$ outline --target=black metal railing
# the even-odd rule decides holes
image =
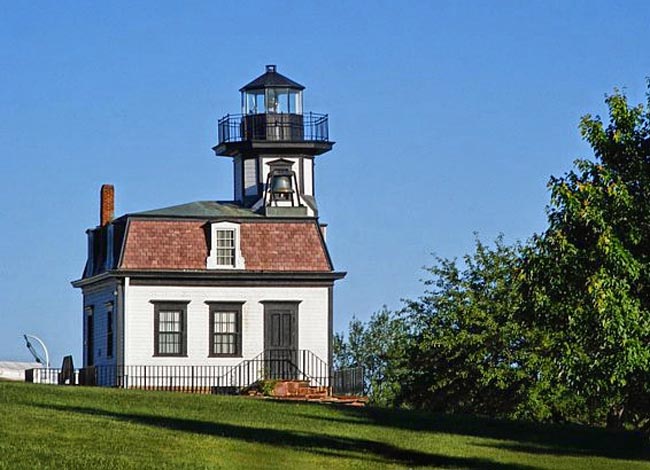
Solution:
[[[330,369],[328,363],[323,360],[318,356],[309,350],[299,350],[299,366],[303,374],[303,380],[307,380],[310,381],[310,385],[324,387],[330,387]]]
[[[226,143],[256,140],[267,141],[316,141],[325,142],[329,141],[328,115],[310,112],[306,114],[276,113],[252,114],[247,115],[237,114],[230,114],[225,116],[218,121],[218,136],[219,144]]]
[[[102,386],[151,390],[163,390],[202,393],[236,393],[262,380],[294,380],[307,381],[311,386],[328,387],[330,380],[328,364],[309,350],[289,350],[278,349],[265,351],[250,359],[244,360],[236,365],[140,365],[122,366],[110,365],[92,366],[74,371],[71,385]],[[26,372],[26,380],[33,383],[50,384],[60,383],[60,369],[32,369]]]
[[[365,391],[364,371],[363,367],[352,367],[333,371],[331,379],[332,395],[342,395],[365,396]]]
[[[350,395],[361,396],[365,394],[363,367],[357,367],[330,371],[328,363],[309,350],[281,350],[267,350],[250,359],[244,360],[235,365],[171,365],[93,366],[72,371],[70,385],[102,386],[151,390],[162,390],[201,393],[237,393],[262,380],[297,380],[309,382],[311,386],[331,388],[331,393],[335,395]],[[63,384],[61,369],[40,368],[26,370],[26,382],[44,384]]]

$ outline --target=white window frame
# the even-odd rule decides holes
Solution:
[[[232,222],[216,222],[211,224],[211,247],[209,255],[207,259],[207,269],[245,269],[245,260],[241,253],[240,244],[240,224]],[[234,265],[228,264],[218,264],[217,253],[217,232],[221,230],[232,230],[234,237]]]

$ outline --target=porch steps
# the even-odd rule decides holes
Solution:
[[[327,387],[310,386],[309,381],[289,380],[287,381],[280,381],[276,383],[272,393],[272,396],[284,398],[294,397],[298,398],[309,399],[323,398],[327,396],[328,392]]]
[[[332,396],[328,387],[310,385],[309,381],[291,380],[279,381],[274,383],[272,390],[267,390],[266,394],[258,389],[248,391],[246,394],[252,397],[288,401],[295,401],[314,402],[330,404],[336,404],[352,406],[364,406],[367,402],[367,397],[348,396]]]

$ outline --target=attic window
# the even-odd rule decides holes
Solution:
[[[211,225],[211,248],[206,264],[207,269],[244,269],[245,265],[245,260],[241,254],[240,245],[240,227],[238,223],[228,222],[216,222]]]
[[[235,267],[235,231],[232,229],[217,229],[216,232],[217,258],[217,265],[222,266]]]

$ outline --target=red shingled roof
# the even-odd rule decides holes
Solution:
[[[209,231],[204,220],[154,220],[132,219],[130,222],[121,265],[121,269],[184,270],[206,270],[206,260],[210,247]],[[332,270],[317,224],[312,220],[303,222],[240,222],[241,249],[247,271],[304,271],[323,272]]]

